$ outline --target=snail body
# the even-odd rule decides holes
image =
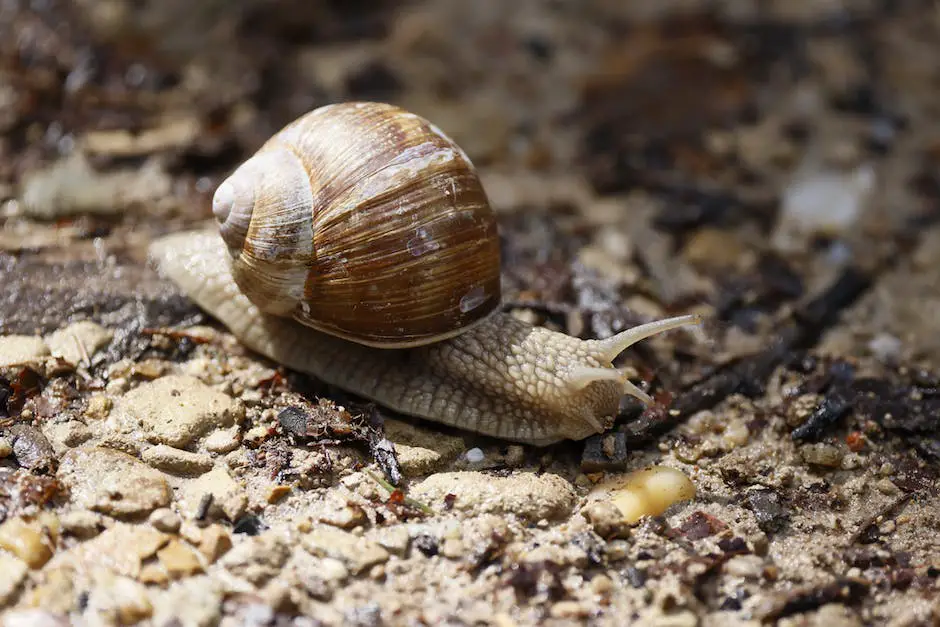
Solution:
[[[584,340],[522,322],[499,310],[499,244],[495,218],[470,161],[453,142],[426,120],[398,108],[378,103],[343,103],[319,108],[284,128],[218,187],[212,204],[220,232],[186,232],[167,236],[151,244],[151,255],[159,269],[249,348],[277,362],[402,413],[513,441],[539,445],[601,433],[613,420],[624,392],[651,403],[650,397],[611,364],[626,347],[653,334],[700,321],[697,316],[681,316],[645,324],[603,340]]]

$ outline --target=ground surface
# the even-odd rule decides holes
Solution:
[[[572,624],[731,625],[940,625],[940,316],[940,12],[932,2],[638,2],[592,1],[364,2],[13,2],[0,3],[0,553],[0,600],[4,625],[495,625]],[[352,98],[392,101],[429,117],[458,140],[478,166],[501,223],[506,307],[522,317],[584,337],[602,337],[639,322],[695,308],[711,318],[703,334],[674,333],[640,345],[623,357],[663,405],[646,411],[627,401],[613,435],[541,449],[512,445],[394,416],[248,353],[147,264],[146,245],[160,234],[206,225],[214,185],[281,125],[319,104]],[[653,463],[683,470],[696,484],[697,497],[632,527],[586,495],[598,480]],[[397,470],[404,476],[394,493],[380,483]]]

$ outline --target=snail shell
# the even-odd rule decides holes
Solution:
[[[217,188],[212,208],[230,256],[232,277],[246,297],[265,313],[294,318],[305,325],[364,345],[392,348],[424,345],[457,335],[490,315],[500,303],[500,252],[497,221],[471,161],[451,139],[424,118],[384,103],[353,102],[328,105],[311,111],[279,131]]]

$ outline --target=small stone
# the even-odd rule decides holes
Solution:
[[[509,445],[507,449],[505,456],[504,462],[508,467],[513,468],[521,467],[525,461],[525,448],[519,445]]]
[[[193,377],[177,375],[169,375],[141,385],[122,396],[109,419],[124,429],[141,429],[148,440],[180,448],[186,448],[198,438],[217,428],[229,427],[243,418],[245,409],[230,397],[215,390]]]
[[[32,569],[39,569],[52,557],[58,528],[58,520],[52,517],[47,519],[39,519],[28,522],[21,518],[10,518],[0,525],[0,549],[4,549],[24,562]]]
[[[194,453],[163,444],[159,444],[143,451],[141,457],[144,462],[155,468],[178,475],[195,475],[204,473],[210,470],[214,464],[212,458],[206,454]]]
[[[723,567],[725,573],[729,575],[750,579],[757,580],[761,578],[764,567],[764,560],[760,557],[756,555],[739,555],[733,557],[726,562]]]
[[[202,541],[202,537],[203,529],[195,521],[189,520],[183,520],[179,529],[179,535],[188,542],[193,545],[199,545]]]
[[[233,544],[230,536],[227,530],[220,525],[213,524],[203,530],[202,538],[199,544],[199,550],[209,563],[213,563],[232,548]]]
[[[10,602],[13,596],[25,578],[29,567],[25,562],[12,554],[0,552],[0,573],[4,573],[0,580],[0,608]]]
[[[171,579],[178,579],[196,574],[203,570],[202,565],[195,551],[181,541],[173,540],[162,549],[157,552],[157,557]]]
[[[900,493],[898,486],[889,479],[885,477],[878,480],[875,485],[880,492],[886,495],[892,496]]]
[[[608,595],[614,588],[613,581],[606,575],[600,574],[593,577],[590,582],[591,589],[595,594],[602,595]]]
[[[686,245],[684,251],[686,259],[694,266],[705,271],[716,272],[725,272],[733,270],[741,266],[742,260],[747,258],[747,249],[741,239],[734,231],[715,228],[703,228],[695,230]]]
[[[411,538],[407,528],[403,526],[395,526],[381,529],[375,540],[388,551],[400,557],[406,555]]]
[[[74,448],[89,440],[92,436],[91,430],[84,424],[76,420],[73,420],[62,423],[55,423],[44,425],[43,433],[50,442],[53,448],[57,453],[62,454],[70,448]]]
[[[409,477],[424,476],[440,469],[453,460],[466,448],[463,438],[444,434],[394,419],[386,418],[384,425],[386,437],[394,443],[400,468],[404,476]]]
[[[58,476],[61,482],[70,490],[72,503],[78,508],[92,510],[119,517],[146,514],[157,508],[168,505],[171,498],[170,488],[162,474],[123,452],[105,448],[92,447],[71,450],[63,456]]]
[[[822,443],[812,443],[800,447],[799,451],[804,462],[815,465],[834,468],[840,466],[844,455],[845,451],[838,447],[830,444]]]
[[[104,564],[114,573],[134,578],[138,577],[143,562],[153,556],[169,540],[169,536],[147,525],[114,522],[111,526],[94,538],[76,545],[67,550],[56,555],[56,566],[73,568],[83,572],[90,572],[99,568]]]
[[[375,565],[383,563],[389,558],[389,553],[377,543],[327,525],[320,524],[313,526],[310,532],[303,536],[301,542],[304,549],[317,556],[325,556],[340,560],[349,568],[352,573],[358,574]]]
[[[552,605],[549,612],[552,618],[569,619],[583,618],[587,616],[588,612],[585,607],[576,601],[558,601]]]
[[[153,607],[148,597],[147,590],[142,584],[128,577],[116,576],[106,571],[98,571],[95,576],[95,584],[92,588],[88,597],[86,613],[91,616],[109,616],[114,625],[133,625],[150,616],[153,611]]]
[[[224,467],[216,466],[213,470],[188,483],[181,489],[180,508],[189,518],[196,518],[203,506],[203,500],[207,495],[211,495],[211,501],[208,511],[209,516],[217,518],[223,516],[233,523],[246,511],[248,502],[247,497],[242,487],[235,481]]]
[[[33,471],[50,471],[55,468],[57,455],[55,450],[45,435],[36,427],[30,424],[18,423],[7,428],[7,434],[12,442],[13,454],[19,465]]]
[[[272,486],[268,491],[266,499],[269,504],[273,504],[278,502],[291,492],[291,486],[281,484]]]
[[[169,508],[160,508],[153,511],[148,518],[148,522],[160,531],[173,534],[179,531],[181,523],[179,516]]]
[[[894,363],[899,357],[903,347],[902,341],[897,337],[888,333],[879,333],[872,338],[868,344],[868,349],[877,359],[883,363]]]
[[[465,455],[468,462],[472,464],[479,463],[485,460],[485,456],[484,452],[479,448],[474,447],[468,450]]]
[[[8,439],[0,437],[0,459],[8,457],[13,453],[13,449],[12,444]]]
[[[320,517],[318,521],[343,529],[350,530],[368,523],[368,517],[362,507],[353,502],[346,502],[336,507],[328,508],[328,513]]]
[[[137,578],[142,583],[148,585],[152,584],[162,586],[166,585],[169,581],[169,577],[166,571],[160,563],[149,563],[143,565]]]
[[[9,611],[3,615],[3,627],[70,627],[72,624],[64,614],[59,614],[41,609],[23,609]]]
[[[463,557],[466,552],[466,547],[462,539],[458,538],[447,538],[441,543],[440,554],[445,557],[451,559],[458,559]]]
[[[129,436],[121,434],[111,433],[106,433],[97,443],[99,447],[117,450],[136,458],[140,456],[140,444]]]
[[[214,431],[205,438],[204,443],[205,448],[210,452],[223,454],[235,450],[239,445],[239,428],[236,426],[228,429],[221,429]]]
[[[750,433],[745,421],[741,419],[736,418],[729,420],[722,434],[723,443],[727,449],[734,449],[745,445],[748,441]]]
[[[576,495],[571,484],[558,475],[547,473],[517,472],[505,477],[488,476],[472,471],[439,473],[432,475],[411,489],[409,496],[443,510],[447,501],[454,510],[478,514],[482,513],[513,514],[525,520],[556,519],[566,516],[575,505]]]
[[[95,420],[103,420],[107,418],[112,408],[113,404],[110,398],[103,394],[95,394],[89,398],[84,414],[85,417]]]
[[[109,343],[113,337],[113,333],[101,326],[91,321],[80,321],[58,330],[49,335],[45,341],[52,355],[63,359],[73,365],[88,362],[94,354]]]
[[[218,562],[234,576],[247,581],[258,587],[279,574],[290,556],[291,549],[288,545],[286,539],[280,536],[268,533],[247,538],[232,549]]]
[[[263,425],[258,425],[249,429],[244,433],[243,442],[251,448],[256,448],[262,445],[270,436],[270,432],[269,428]]]
[[[186,580],[184,585],[171,585],[155,605],[154,617],[151,624],[160,626],[179,625],[186,627],[216,627],[220,624],[223,601],[223,584],[215,579],[200,574]]]
[[[45,357],[49,355],[49,348],[41,337],[17,335],[0,336],[0,368],[12,366],[35,364],[43,361]]]
[[[89,539],[98,535],[107,525],[107,520],[100,514],[91,511],[83,510],[78,510],[65,513],[60,517],[60,521],[63,531],[68,534],[81,539]]]
[[[625,519],[623,514],[619,508],[608,500],[595,500],[587,503],[581,511],[581,515],[588,521],[599,536],[605,539],[621,538],[629,536],[630,526]]]

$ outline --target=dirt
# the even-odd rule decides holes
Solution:
[[[0,573],[0,622],[13,625],[759,625],[940,625],[940,349],[937,326],[940,195],[940,13],[930,2],[498,2],[209,2],[15,1],[0,5]],[[621,358],[658,402],[649,408],[626,398],[611,433],[543,448],[515,445],[399,416],[251,354],[151,267],[145,249],[156,236],[211,224],[211,194],[220,181],[279,127],[318,105],[350,99],[388,100],[428,117],[458,141],[477,166],[500,222],[505,310],[580,337],[602,337],[657,317],[698,310],[709,320],[700,333],[673,333],[637,345]],[[613,477],[654,464],[683,471],[695,484],[696,496],[631,526],[590,489]]]

